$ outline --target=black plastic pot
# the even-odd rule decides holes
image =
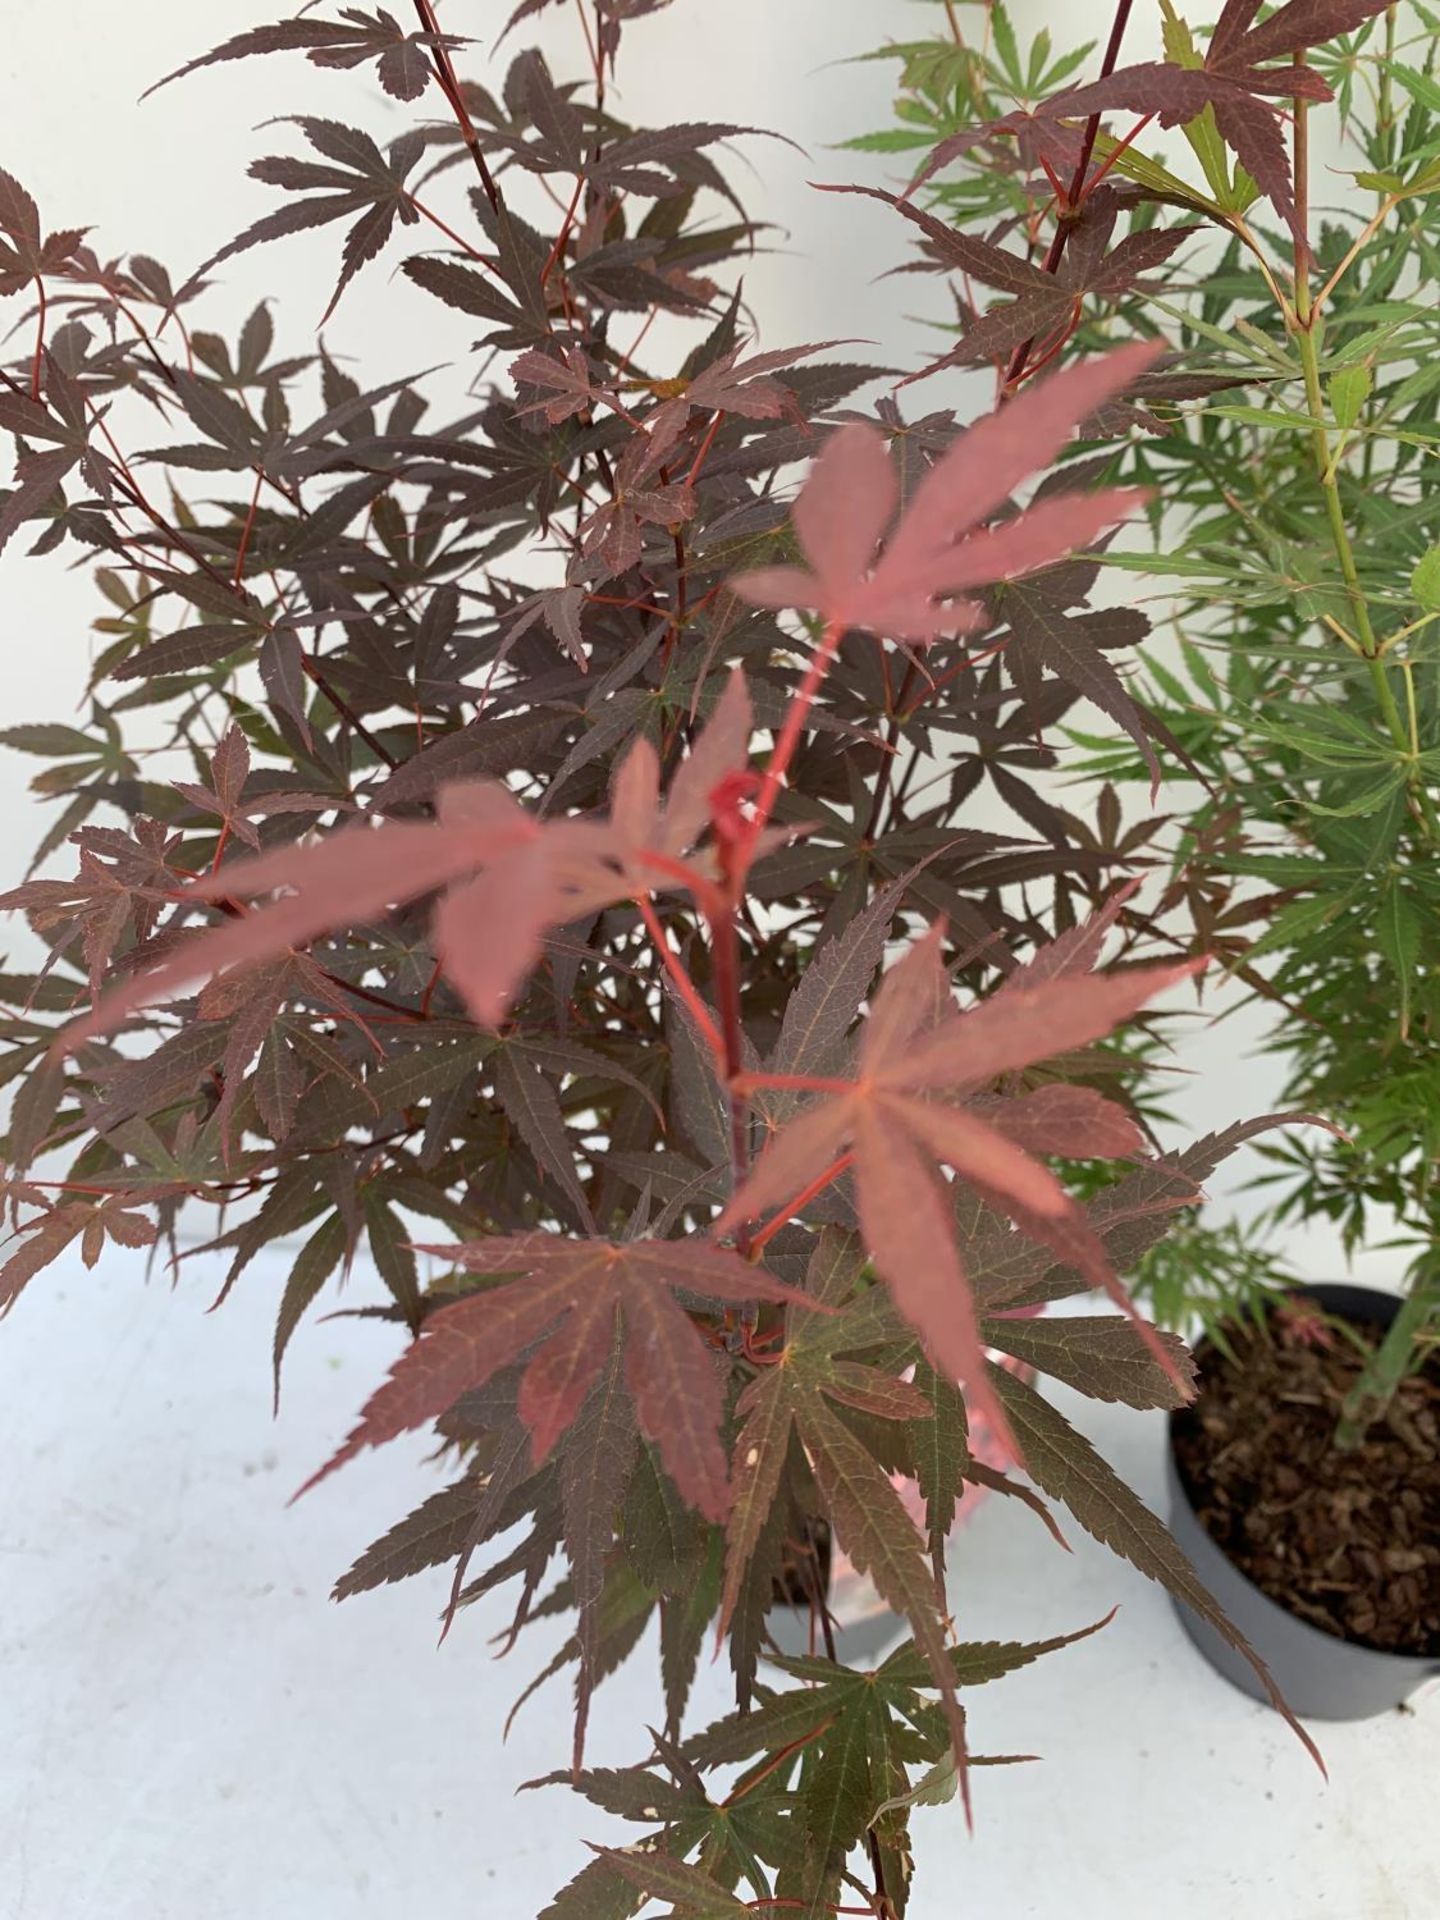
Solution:
[[[1227,1616],[1270,1668],[1284,1698],[1298,1717],[1338,1721],[1364,1720],[1398,1708],[1421,1686],[1440,1675],[1440,1661],[1374,1650],[1323,1631],[1294,1615],[1264,1594],[1234,1565],[1201,1524],[1178,1470],[1173,1439],[1176,1420],[1185,1418],[1183,1410],[1169,1418],[1167,1465],[1172,1533]],[[1191,1640],[1215,1669],[1246,1694],[1264,1703],[1266,1696],[1249,1664],[1203,1620],[1177,1601],[1176,1609]],[[1364,1324],[1388,1326],[1401,1304],[1395,1297],[1369,1289],[1337,1284],[1319,1284],[1303,1289],[1327,1311]]]

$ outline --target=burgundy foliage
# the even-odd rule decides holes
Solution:
[[[30,876],[5,895],[48,949],[39,970],[3,978],[14,1244],[0,1274],[3,1307],[69,1246],[170,1244],[181,1208],[216,1207],[226,1293],[265,1247],[287,1250],[274,1365],[330,1279],[367,1250],[404,1348],[329,1469],[400,1432],[437,1422],[460,1474],[360,1557],[340,1594],[453,1562],[452,1608],[513,1581],[516,1622],[573,1605],[577,1784],[603,1807],[651,1825],[647,1855],[597,1853],[549,1913],[625,1920],[651,1897],[720,1914],[740,1899],[832,1909],[859,1846],[893,1915],[904,1909],[910,1773],[951,1753],[969,1794],[962,1691],[1054,1648],[953,1644],[940,1550],[967,1479],[966,1404],[986,1413],[1038,1490],[1231,1633],[1164,1530],[1040,1393],[991,1362],[997,1351],[1102,1398],[1173,1407],[1191,1391],[1184,1349],[1133,1313],[1119,1278],[1261,1121],[1165,1156],[1138,1121],[1110,1034],[1197,970],[1150,922],[1126,883],[1149,843],[1062,810],[1044,784],[1054,730],[1091,701],[1152,753],[1165,739],[1110,657],[1145,638],[1143,614],[1089,605],[1100,547],[1147,496],[1107,485],[1108,441],[1141,430],[1179,377],[1141,340],[1045,373],[1093,301],[1113,308],[1188,236],[1186,226],[1113,238],[1122,198],[1090,173],[1094,137],[1069,123],[1113,106],[1180,122],[1209,106],[1236,154],[1287,213],[1274,100],[1323,83],[1275,63],[1377,8],[1294,0],[1264,23],[1230,0],[1202,69],[1123,67],[1048,104],[1023,135],[1022,160],[1076,165],[1065,241],[1041,264],[890,197],[935,267],[1001,295],[938,364],[999,362],[1008,379],[992,413],[909,418],[872,363],[756,339],[739,288],[758,231],[717,157],[747,131],[714,121],[635,129],[618,119],[609,86],[622,36],[657,0],[599,0],[586,14],[589,78],[561,83],[533,50],[498,71],[419,0],[412,19],[353,7],[253,28],[177,70],[279,53],[374,76],[416,123],[384,143],[328,114],[290,118],[304,149],[253,163],[280,201],[182,282],[145,255],[104,259],[0,173],[0,293],[29,299],[34,348],[0,375],[0,422],[17,446],[0,539],[96,562],[108,606],[83,725],[14,725],[5,742],[48,762],[36,790],[61,804]],[[444,303],[477,382],[458,410],[437,410],[420,375],[363,390],[323,348],[279,358],[266,305],[229,342],[198,323],[208,276],[245,250],[338,226],[335,326],[399,264],[391,298]],[[824,1542],[833,1536],[913,1630],[862,1700],[833,1660],[760,1665],[774,1595],[820,1597]],[[668,1719],[645,1765],[614,1775],[580,1770],[591,1693],[658,1617]],[[687,1738],[681,1720],[707,1632],[718,1623],[736,1677],[737,1715]],[[1129,1316],[1039,1323],[1017,1311],[1099,1287]],[[1126,1163],[1083,1205],[1048,1161]],[[987,781],[1015,816],[1008,834],[967,825],[967,803]],[[721,1823],[704,1772],[742,1762],[741,1815]],[[918,1482],[927,1522],[917,1530],[890,1476]]]

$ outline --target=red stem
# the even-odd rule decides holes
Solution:
[[[47,294],[43,275],[36,274],[36,283],[38,298],[37,332],[32,361],[31,388],[31,398],[38,402],[41,394],[41,382],[47,312]]]
[[[723,1068],[729,1103],[732,1191],[739,1191],[749,1166],[749,1104],[747,1096],[733,1086],[743,1072],[743,1035],[739,989],[737,915],[731,906],[709,919],[717,1003],[719,1010]],[[749,1249],[748,1235],[742,1231],[736,1238],[737,1249],[743,1254]]]
[[[239,541],[233,575],[233,585],[238,589],[242,584],[245,560],[258,509],[259,499],[264,477],[262,470],[257,466],[252,497]]]
[[[661,960],[683,1002],[697,1025],[719,1064],[723,1064],[726,1056],[725,1045],[718,1028],[681,959],[674,951],[650,899],[639,895],[637,902],[644,923]]]
[[[736,1091],[748,1092],[761,1089],[805,1091],[839,1094],[848,1094],[854,1091],[856,1082],[849,1080],[830,1077],[783,1073],[762,1072],[741,1072],[735,1079]]]
[[[550,276],[561,256],[572,229],[584,184],[584,174],[577,174],[575,184],[569,204],[565,211],[561,227],[542,269],[539,283],[542,290],[546,287]]]
[[[480,147],[479,137],[464,101],[461,87],[447,48],[437,45],[431,49],[431,59],[436,78],[451,107],[492,209],[499,212],[501,204],[501,195]],[[431,0],[415,0],[416,11],[425,32],[440,36],[441,31]]]
[[[693,488],[711,448],[723,418],[722,412],[716,410],[684,484],[689,488]]]
[[[1068,194],[1068,210],[1072,211],[1080,204],[1103,115],[1097,111],[1087,121],[1077,165]],[[1098,79],[1103,80],[1115,70],[1134,0],[1118,0],[1111,30]],[[1063,258],[1070,230],[1068,220],[1061,218],[1041,269],[1050,275],[1057,272]],[[1005,389],[1011,389],[1022,376],[1034,344],[1033,336],[1015,349],[1005,376]]]
[[[765,1227],[750,1240],[749,1249],[752,1256],[758,1254],[780,1230],[852,1164],[854,1156],[848,1149],[769,1221]]]
[[[753,851],[774,810],[781,784],[792,760],[810,710],[835,658],[845,629],[841,624],[832,622],[827,625],[802,682],[791,701],[764,775],[752,818],[740,849],[736,875],[742,879],[753,857]]]

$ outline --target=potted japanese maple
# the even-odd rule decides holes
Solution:
[[[1383,1241],[1411,1252],[1403,1296],[1330,1285],[1293,1295],[1258,1236],[1201,1225],[1152,1255],[1137,1284],[1179,1325],[1206,1309],[1198,1401],[1170,1418],[1176,1532],[1304,1713],[1345,1718],[1394,1707],[1440,1666],[1440,1273],[1435,1165],[1440,1105],[1440,690],[1435,650],[1440,601],[1436,316],[1423,263],[1440,217],[1434,22],[1424,8],[1293,0],[1257,23],[1255,5],[1229,0],[1210,32],[1164,5],[1164,64],[1125,62],[1128,4],[1118,6],[1101,78],[1035,103],[1075,62],[1044,39],[1027,55],[998,7],[967,65],[972,97],[958,108],[932,81],[955,48],[907,52],[904,144],[933,150],[902,213],[919,228],[929,263],[965,273],[959,341],[939,365],[978,364],[1009,354],[1008,377],[1119,331],[1165,337],[1174,349],[1154,433],[1119,456],[1114,470],[1157,487],[1156,547],[1108,557],[1173,594],[1178,649],[1146,656],[1151,733],[1198,784],[1162,906],[1271,1009],[1268,1048],[1286,1061],[1286,1097],[1338,1121],[1342,1133],[1300,1132],[1269,1146],[1273,1223],[1333,1224],[1339,1256]],[[1051,195],[1061,202],[1042,272],[993,240]],[[1090,734],[1091,772],[1115,783],[1151,779],[1151,760]],[[1312,157],[1312,121],[1334,99],[1329,128],[1354,150],[1348,179]],[[1250,1684],[1201,1623],[1186,1617],[1202,1647],[1233,1679]],[[1163,268],[1183,237],[1201,269],[1182,279]]]
[[[148,256],[105,257],[0,174],[0,291],[28,301],[24,351],[0,375],[0,422],[17,444],[0,540],[97,556],[108,606],[84,724],[14,726],[8,744],[47,760],[36,790],[60,804],[36,873],[8,893],[43,943],[41,964],[5,979],[12,1247],[0,1278],[7,1306],[55,1259],[163,1241],[211,1208],[225,1291],[264,1247],[288,1246],[274,1372],[331,1278],[365,1256],[398,1358],[317,1481],[365,1448],[432,1426],[454,1454],[453,1477],[361,1554],[337,1594],[449,1565],[450,1609],[513,1582],[516,1630],[569,1607],[577,1715],[566,1781],[642,1825],[641,1839],[584,1863],[552,1914],[850,1904],[896,1915],[910,1886],[909,1807],[938,1770],[968,1786],[963,1690],[1059,1647],[954,1643],[943,1544],[966,1484],[1019,1489],[969,1452],[967,1404],[1039,1490],[1211,1622],[1278,1690],[1163,1527],[1032,1381],[1154,1410],[1190,1397],[1188,1353],[1135,1309],[1120,1281],[1265,1118],[1162,1154],[1139,1125],[1143,1050],[1108,1037],[1200,970],[1127,885],[1149,842],[1118,837],[1107,798],[1083,819],[1044,788],[1057,724],[1087,697],[1151,753],[1173,737],[1108,658],[1146,635],[1140,610],[1090,605],[1108,542],[1148,501],[1108,470],[1154,467],[1159,410],[1236,372],[1173,372],[1155,341],[1078,338],[1072,365],[1056,366],[1121,217],[1137,224],[1107,282],[1122,309],[1195,223],[1152,233],[1085,91],[1024,120],[1018,163],[989,173],[1020,225],[1036,176],[1065,167],[1061,224],[1041,261],[1005,267],[1030,302],[984,336],[1002,377],[993,409],[909,418],[870,364],[752,336],[739,278],[757,233],[716,157],[743,130],[703,121],[639,130],[618,119],[611,78],[641,0],[580,9],[576,81],[525,50],[497,74],[418,0],[413,23],[355,10],[259,26],[190,64],[303,53],[331,91],[251,172],[285,197],[179,283]],[[267,306],[228,339],[202,326],[206,278],[246,249],[343,224],[327,342],[371,296],[446,304],[478,384],[445,407],[408,368],[363,389],[325,350],[278,359]],[[1214,124],[1263,175],[1292,85],[1272,63],[1292,41],[1246,41],[1256,69],[1166,67],[1161,116]],[[657,1620],[667,1713],[628,1771],[584,1767],[593,1694]],[[911,1636],[875,1673],[834,1656],[822,1572],[831,1546],[872,1579]],[[416,121],[386,145],[334,116],[335,69],[371,69]],[[729,1650],[737,1711],[708,1729],[685,1727],[690,1682],[712,1631]],[[903,201],[933,258],[964,267],[1019,259]],[[815,1606],[815,1655],[777,1654],[766,1623],[778,1595]],[[987,777],[1016,813],[1015,832],[980,831],[968,802]],[[1124,1311],[1050,1319],[1029,1310],[1095,1288]],[[1303,233],[1272,163],[1265,189]],[[368,268],[409,248],[390,286]],[[1124,6],[1103,68],[1115,88]]]

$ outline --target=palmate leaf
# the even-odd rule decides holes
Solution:
[[[472,1532],[482,1490],[469,1474],[427,1498],[418,1508],[365,1550],[335,1585],[331,1597],[340,1600],[451,1561],[462,1553]]]
[[[1227,0],[1209,42],[1203,65],[1191,67],[1168,61],[1141,63],[1051,98],[1040,111],[1048,117],[1072,119],[1118,109],[1155,117],[1163,128],[1184,125],[1200,118],[1208,107],[1223,140],[1304,245],[1309,243],[1296,214],[1288,155],[1279,112],[1270,102],[1298,98],[1322,102],[1334,98],[1330,86],[1316,70],[1290,64],[1288,57],[1348,33],[1385,11],[1388,0],[1288,0],[1257,27],[1258,0]]]
[[[427,49],[438,46],[457,48],[467,43],[459,36],[409,32],[384,8],[373,13],[357,8],[344,8],[338,20],[308,15],[287,19],[239,33],[156,82],[141,96],[142,100],[177,79],[213,65],[276,52],[302,51],[316,67],[356,68],[374,59],[383,88],[397,99],[415,100],[423,93],[430,71]]]
[[[623,1344],[613,1337],[611,1352],[565,1442],[560,1467],[561,1499],[566,1549],[578,1615],[577,1635],[579,1660],[572,1764],[577,1769],[582,1765],[590,1701],[598,1676],[605,1570],[614,1542],[617,1514],[627,1491],[639,1446],[634,1407],[626,1388]]]
[[[357,216],[345,235],[340,273],[320,325],[329,319],[346,287],[360,267],[381,253],[396,223],[412,225],[420,220],[405,182],[426,149],[423,133],[401,133],[384,152],[364,131],[312,115],[291,116],[322,161],[304,161],[281,155],[263,157],[251,163],[250,175],[285,192],[307,196],[262,217],[216,251],[193,273],[181,298],[219,263],[271,240]]]
[[[963,1780],[967,1758],[964,1724],[947,1661],[937,1582],[926,1559],[925,1543],[882,1465],[835,1409],[835,1401],[886,1420],[908,1421],[926,1416],[926,1396],[891,1374],[842,1360],[845,1350],[875,1344],[874,1327],[841,1310],[863,1267],[863,1252],[854,1236],[827,1229],[816,1241],[807,1273],[807,1295],[789,1307],[789,1340],[778,1364],[766,1369],[742,1394],[737,1410],[742,1422],[734,1450],[734,1495],[727,1530],[719,1631],[724,1634],[742,1600],[754,1555],[777,1500],[780,1478],[792,1437],[801,1444],[835,1534],[854,1565],[869,1575],[886,1601],[908,1619],[942,1697],[951,1745]],[[842,1776],[816,1793],[858,1794],[870,1763],[861,1750],[846,1749],[833,1763]],[[833,1809],[826,1812],[821,1867],[853,1837],[838,1832]],[[819,1812],[812,1821],[812,1837],[820,1831]]]
[[[1087,972],[1091,948],[1072,942],[1054,974],[1024,973],[965,1015],[954,1006],[940,956],[937,926],[886,974],[861,1035],[854,1079],[842,1081],[780,1130],[716,1224],[719,1233],[791,1203],[851,1154],[862,1230],[876,1267],[938,1370],[961,1383],[1006,1442],[1014,1445],[1004,1410],[988,1387],[976,1310],[955,1238],[953,1207],[936,1165],[947,1165],[1005,1208],[1029,1236],[1074,1260],[1130,1314],[1161,1367],[1185,1387],[1175,1356],[1134,1312],[1087,1217],[1048,1171],[1006,1136],[1004,1104],[968,1108],[959,1102],[1004,1075],[1102,1038],[1155,994],[1194,974],[1194,965],[1140,969],[1104,977]],[[1117,1139],[1134,1139],[1124,1114],[1113,1117]],[[1104,1121],[1109,1104],[1091,1101],[1087,1111]],[[1039,1136],[1055,1152],[1064,1128]],[[1035,1114],[1021,1106],[1022,1138]],[[1083,1127],[1073,1146],[1090,1152]]]
[[[0,296],[20,291],[43,274],[58,272],[81,246],[86,229],[61,230],[47,235],[43,230],[38,207],[29,192],[10,173],[0,170]]]
[[[947,1749],[946,1732],[932,1696],[942,1683],[964,1690],[996,1680],[1093,1635],[1108,1623],[1109,1616],[1074,1633],[1035,1643],[964,1643],[943,1650],[939,1675],[930,1656],[912,1640],[896,1650],[874,1672],[845,1668],[820,1658],[775,1658],[773,1665],[802,1686],[782,1692],[767,1687],[752,1710],[732,1715],[695,1734],[685,1744],[685,1754],[702,1768],[730,1765],[794,1749],[819,1759],[801,1780],[800,1797],[805,1826],[826,1859],[844,1855],[879,1817],[908,1766],[936,1761]],[[956,1770],[963,1783],[963,1762]]]
[[[1033,571],[1090,542],[1135,510],[1146,496],[1132,489],[1053,498],[993,528],[984,525],[1004,508],[1019,481],[1048,464],[1082,421],[1135,380],[1158,357],[1158,345],[1143,341],[1076,365],[1023,391],[1017,399],[972,427],[926,476],[879,556],[875,552],[900,503],[901,481],[880,433],[864,425],[844,427],[828,441],[792,511],[795,530],[810,570],[782,566],[739,576],[731,584],[740,596],[762,606],[814,608],[834,627],[861,627],[916,644],[969,629],[980,617],[967,591]]]
[[[1024,342],[1045,339],[1077,320],[1088,297],[1110,304],[1147,287],[1144,276],[1159,268],[1198,228],[1192,225],[1143,230],[1110,244],[1120,205],[1109,188],[1097,188],[1088,196],[1070,224],[1071,242],[1056,271],[1049,272],[989,242],[950,226],[904,197],[879,189],[847,185],[826,190],[869,196],[891,206],[922,232],[925,251],[935,264],[1006,296],[1002,303],[964,321],[961,339],[955,347],[907,378],[907,384],[956,365],[980,365],[1003,359]]]
[[[727,1465],[719,1434],[725,1396],[713,1353],[673,1295],[673,1289],[738,1306],[759,1300],[803,1303],[804,1296],[726,1251],[700,1241],[570,1241],[538,1233],[421,1249],[478,1274],[520,1276],[429,1315],[417,1343],[398,1361],[341,1450],[305,1484],[307,1489],[359,1452],[440,1417],[465,1394],[530,1352],[517,1403],[538,1463],[575,1421],[611,1350],[617,1319],[623,1331],[626,1385],[641,1431],[653,1441],[680,1494],[709,1519],[722,1521],[730,1504]]]
[[[440,888],[448,889],[434,916],[439,956],[479,1021],[495,1026],[543,951],[542,935],[614,902],[676,884],[676,869],[709,822],[710,796],[725,774],[743,765],[751,725],[748,695],[738,672],[671,783],[668,805],[661,804],[658,758],[647,740],[635,741],[615,776],[611,818],[538,820],[499,782],[457,783],[441,787],[435,824],[391,823],[343,828],[308,849],[289,848],[230,864],[186,889],[187,899],[230,901],[284,891],[286,898],[261,913],[232,917],[220,926],[170,946],[154,970],[138,969],[68,1032],[69,1046],[118,1026],[136,1010],[208,975],[256,964]],[[77,889],[58,883],[37,883],[4,897],[0,905],[36,903],[35,887],[56,887],[56,905],[71,905]],[[129,896],[109,885],[103,891],[104,911],[126,911]]]
[[[671,1858],[653,1846],[642,1850],[595,1849],[598,1857],[622,1879],[638,1890],[647,1901],[658,1900],[670,1903],[672,1913],[683,1916],[685,1920],[732,1920],[733,1916],[751,1912],[745,1902],[717,1885],[708,1873]]]

